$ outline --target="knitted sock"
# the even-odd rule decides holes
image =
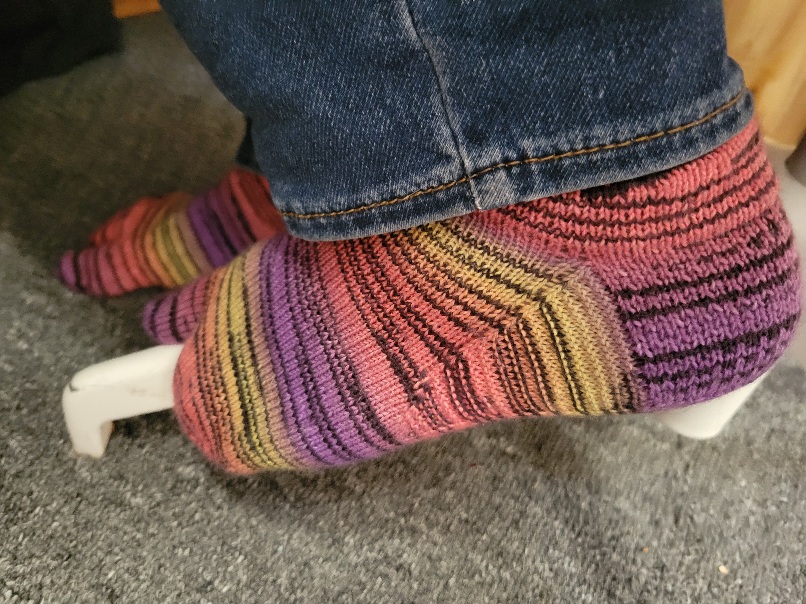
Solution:
[[[256,241],[269,238],[284,230],[281,218],[271,202],[268,184],[263,177],[243,169],[232,169],[215,188],[194,198],[185,193],[176,193],[163,197],[146,197],[116,214],[90,236],[92,246],[80,252],[69,251],[63,255],[59,267],[60,278],[68,287],[94,295],[118,295],[141,288],[154,286],[173,287],[191,282],[197,277],[225,264]]]
[[[310,242],[283,235],[255,245],[223,269],[150,307],[144,323],[158,341],[177,341],[192,333],[182,352],[175,376],[175,412],[183,429],[209,459],[232,473],[249,473],[264,469],[336,466],[375,457],[399,447],[487,422],[527,416],[619,414],[665,409],[708,400],[748,384],[770,368],[792,336],[800,308],[797,256],[755,123],[724,145],[688,164],[641,179],[543,199],[378,236],[337,242]]]

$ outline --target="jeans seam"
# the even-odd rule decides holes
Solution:
[[[575,150],[566,152],[499,163],[479,170],[471,174],[467,173],[461,178],[445,183],[421,189],[403,196],[371,203],[366,205],[336,211],[311,213],[300,213],[288,211],[280,211],[281,216],[297,219],[311,219],[332,217],[352,214],[392,205],[425,195],[446,190],[465,183],[472,183],[472,180],[493,171],[589,154],[623,148],[676,134],[703,124],[716,117],[736,104],[749,91],[745,88],[728,101],[705,115],[693,121],[668,129],[640,136],[624,141]]]
[[[401,0],[406,10],[413,32],[422,46],[434,73],[441,104],[445,117],[450,132],[465,175],[462,179],[469,184],[472,198],[477,209],[481,209],[479,199],[470,175],[469,161],[459,139],[458,129],[455,123],[453,114],[449,107],[447,91],[443,76],[438,67],[433,52],[417,28],[413,13],[408,0]],[[460,184],[457,180],[456,184]]]

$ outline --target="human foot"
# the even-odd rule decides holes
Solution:
[[[754,123],[725,145],[688,164],[638,180],[542,199],[379,236],[336,242],[310,242],[283,235],[257,245],[183,293],[172,294],[149,309],[163,317],[151,334],[167,342],[192,333],[181,355],[174,380],[175,412],[183,429],[209,459],[231,472],[249,473],[265,469],[334,466],[372,458],[402,446],[491,421],[534,415],[592,415],[662,410],[711,399],[753,381],[773,364],[791,338],[799,310],[797,260],[789,227],[777,197],[776,183]]]
[[[91,247],[78,252],[70,251],[62,256],[59,267],[60,278],[69,287],[92,295],[105,296],[120,295],[140,288],[157,286],[170,288],[185,284],[225,264],[256,241],[269,238],[284,230],[282,220],[272,204],[268,184],[263,176],[241,169],[233,169],[212,189],[195,197],[182,193],[175,193],[162,197],[146,197],[116,214],[90,236]]]

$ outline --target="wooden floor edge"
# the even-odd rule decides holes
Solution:
[[[125,18],[160,11],[159,0],[113,0],[113,9],[114,15],[118,18]]]

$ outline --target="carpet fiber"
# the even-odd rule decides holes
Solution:
[[[148,292],[105,302],[66,292],[51,275],[61,251],[79,246],[94,226],[138,196],[181,188],[197,190],[215,181],[228,166],[243,131],[240,117],[215,89],[161,14],[127,21],[124,52],[86,64],[65,76],[31,84],[0,100],[0,602],[244,602],[548,602],[793,603],[806,594],[806,470],[806,378],[800,369],[782,362],[723,433],[713,441],[697,442],[679,438],[648,417],[580,421],[538,420],[487,427],[416,447],[381,461],[325,473],[282,473],[247,479],[227,477],[208,466],[179,431],[170,413],[118,422],[106,456],[99,462],[72,456],[61,415],[60,395],[72,374],[90,364],[148,346],[139,329],[138,314]]]

